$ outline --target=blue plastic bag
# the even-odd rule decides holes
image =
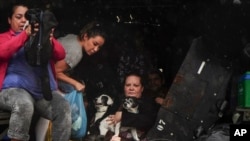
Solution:
[[[67,94],[65,94],[64,98],[70,103],[71,111],[72,122],[71,133],[71,139],[81,138],[85,136],[86,135],[87,125],[87,117],[84,104],[83,101],[83,97],[82,93],[75,90],[74,90]]]

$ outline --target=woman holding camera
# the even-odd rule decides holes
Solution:
[[[57,90],[57,86],[54,71],[54,63],[65,58],[65,52],[61,44],[52,37],[49,39],[53,47],[52,56],[47,66],[50,76],[48,81],[50,84],[53,97],[50,101],[45,100],[43,96],[43,92],[40,80],[41,71],[41,67],[33,67],[28,64],[25,55],[24,46],[30,37],[35,35],[39,31],[38,26],[40,24],[35,24],[34,33],[31,32],[31,25],[26,26],[27,21],[25,14],[28,10],[28,6],[22,3],[15,3],[11,8],[8,17],[8,22],[10,26],[9,30],[0,34],[0,104],[1,110],[6,110],[11,112],[11,115],[9,123],[8,136],[13,141],[26,141],[30,139],[29,132],[31,121],[34,111],[40,114],[39,115],[52,121],[53,125],[53,140],[58,141],[68,141],[70,135],[71,125],[71,117],[69,103],[61,96]]]

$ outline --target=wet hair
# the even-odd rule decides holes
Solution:
[[[14,13],[16,8],[19,6],[21,6],[29,8],[29,4],[28,6],[27,0],[26,1],[24,0],[17,0],[12,2],[11,2],[9,6],[7,8],[8,12],[7,10],[7,17],[10,18],[11,18]]]
[[[141,84],[144,88],[145,82],[144,76],[137,72],[131,72],[127,74],[126,74],[123,81],[123,87],[125,85],[126,79],[130,76],[136,76],[140,78],[140,80]]]
[[[93,21],[91,22],[86,25],[81,29],[79,35],[78,33],[78,37],[81,41],[86,33],[87,37],[88,35],[88,38],[94,37],[96,36],[100,36],[104,38],[105,39],[107,38],[107,34],[105,30],[105,28],[103,24],[104,23],[101,23],[97,21]]]

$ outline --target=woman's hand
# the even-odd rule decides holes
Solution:
[[[118,111],[118,113],[117,111],[115,115],[109,115],[107,121],[109,124],[116,124],[121,121],[122,112],[120,111]]]
[[[114,137],[113,135],[110,141],[121,141],[121,138],[118,136],[114,135]]]
[[[163,104],[164,100],[164,99],[160,97],[156,97],[155,100],[155,102],[161,105]]]
[[[76,82],[74,86],[77,91],[81,92],[85,92],[85,84],[78,82],[77,83]]]
[[[54,38],[54,30],[56,29],[52,28],[51,30],[50,37],[51,38],[49,38],[52,43],[52,39]]]
[[[30,24],[24,29],[27,35],[30,36],[32,35],[33,37],[39,30],[39,23],[35,23],[34,25],[33,32],[32,30],[32,26]]]
[[[117,123],[114,117],[116,116],[114,115],[109,115],[106,121],[107,121],[109,125],[115,124],[114,125]]]

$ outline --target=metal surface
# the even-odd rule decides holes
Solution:
[[[208,129],[212,125],[220,118],[223,116],[223,111],[226,106],[227,102],[225,100],[226,94],[226,90],[232,73],[232,69],[229,62],[225,56],[217,54],[212,53],[209,51],[209,47],[204,45],[201,38],[196,38],[193,42],[177,74],[173,82],[165,99],[165,102],[161,108],[158,114],[157,120],[154,127],[150,130],[147,136],[148,140],[154,140],[189,141],[195,139],[202,132]]]

